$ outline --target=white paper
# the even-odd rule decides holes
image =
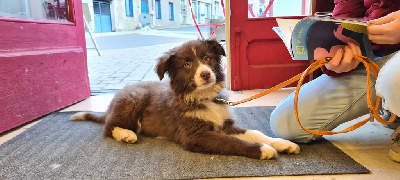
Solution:
[[[282,39],[289,52],[291,56],[293,55],[291,49],[291,38],[293,31],[295,27],[301,20],[302,19],[288,19],[276,18],[276,20],[280,29],[280,31],[282,35],[280,36]]]

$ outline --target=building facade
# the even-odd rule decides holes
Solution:
[[[190,7],[189,0],[82,0],[84,14],[85,18],[93,32],[129,31],[142,28],[148,26],[151,28],[162,28],[194,24]],[[208,24],[211,19],[224,19],[224,16],[220,0],[190,0],[192,6],[193,14],[198,24]]]

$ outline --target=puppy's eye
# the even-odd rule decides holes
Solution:
[[[211,59],[207,56],[204,56],[204,58],[207,62],[208,61]]]
[[[184,67],[186,68],[190,68],[192,65],[192,63],[190,62],[185,62]]]

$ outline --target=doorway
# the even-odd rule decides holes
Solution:
[[[141,0],[141,13],[148,14],[149,13],[148,6],[148,0]]]
[[[110,4],[109,2],[101,1],[94,1],[93,4],[94,12],[95,28],[95,32],[112,32],[112,24],[111,17]]]

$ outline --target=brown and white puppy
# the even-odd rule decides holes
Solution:
[[[158,63],[155,69],[161,81],[167,72],[170,82],[144,82],[126,86],[116,94],[105,114],[100,116],[92,113],[78,113],[70,118],[74,120],[86,120],[104,123],[104,134],[126,143],[136,143],[138,134],[153,137],[159,137],[166,138],[179,144],[186,150],[195,152],[215,154],[244,156],[259,159],[268,159],[275,158],[278,152],[285,152],[289,154],[298,154],[300,150],[299,146],[287,140],[269,137],[256,130],[248,130],[235,126],[233,118],[226,104],[216,101],[215,98],[225,98],[221,92],[224,86],[224,76],[221,64],[221,56],[225,56],[225,52],[222,46],[215,40],[195,40],[187,42],[180,46],[170,50],[158,59]]]

